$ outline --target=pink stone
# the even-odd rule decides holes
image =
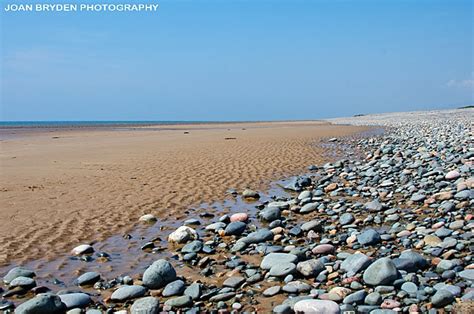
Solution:
[[[248,220],[248,214],[244,213],[235,213],[237,214],[233,214],[230,218],[230,221],[233,222],[238,222],[236,221],[244,222]]]
[[[335,249],[333,245],[329,244],[321,244],[312,249],[312,253],[315,254],[325,254],[332,253],[334,250]]]
[[[302,300],[295,303],[294,308],[294,312],[298,314],[335,314],[339,314],[340,310],[339,306],[336,302],[327,300],[318,300],[308,299],[306,300]]]
[[[445,179],[450,180],[457,179],[460,175],[460,173],[458,171],[454,170],[449,172],[445,175]]]
[[[381,305],[381,308],[386,309],[391,309],[396,308],[400,306],[400,302],[390,299],[385,299]]]

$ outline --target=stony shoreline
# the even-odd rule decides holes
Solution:
[[[158,313],[164,311],[190,313],[211,312],[338,313],[348,311],[363,313],[433,313],[470,307],[473,311],[474,287],[473,239],[474,167],[474,150],[472,128],[474,109],[462,110],[374,115],[343,119],[332,119],[333,123],[380,126],[388,128],[385,134],[356,139],[346,138],[327,139],[327,143],[350,147],[365,154],[362,159],[344,159],[323,165],[309,165],[309,175],[292,178],[285,187],[289,194],[267,198],[253,190],[231,191],[248,202],[256,216],[244,211],[227,215],[207,217],[210,223],[203,224],[197,219],[191,219],[168,234],[168,249],[173,258],[159,258],[143,271],[137,269],[137,276],[123,276],[106,280],[107,274],[86,271],[79,275],[74,285],[49,293],[50,287],[37,285],[35,269],[13,268],[3,278],[1,310],[19,313],[115,313]],[[112,257],[95,250],[94,246],[84,243],[70,253],[86,263],[106,262]],[[141,219],[150,224],[159,224],[153,216],[147,215]],[[154,251],[155,245],[152,239],[141,249]],[[177,260],[188,266],[186,272],[176,266]]]

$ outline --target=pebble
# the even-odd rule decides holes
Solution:
[[[164,287],[167,284],[175,280],[176,278],[176,272],[173,266],[166,260],[161,259],[156,261],[150,266],[146,269],[143,275],[143,284],[147,287],[151,289],[156,289]]]
[[[122,302],[127,300],[136,298],[144,296],[146,292],[146,288],[142,286],[136,285],[125,285],[120,287],[112,293],[111,298],[111,300],[115,301],[119,301]]]

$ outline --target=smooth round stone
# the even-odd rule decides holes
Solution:
[[[158,298],[157,298],[151,296],[147,297],[146,297],[135,300],[130,309],[131,314],[158,314],[159,312],[159,302]]]
[[[183,296],[177,297],[170,299],[165,302],[165,305],[170,307],[173,308],[178,308],[191,306],[193,302],[190,296],[185,295]]]
[[[398,277],[398,272],[393,262],[388,258],[380,258],[369,266],[365,271],[363,275],[363,279],[365,283],[372,286],[389,285],[393,283]]]
[[[172,265],[166,260],[161,259],[156,261],[150,266],[146,270],[143,275],[143,284],[147,287],[151,289],[158,289],[163,287],[167,284],[175,280],[176,278],[176,272]]]
[[[307,314],[340,314],[340,309],[337,303],[333,301],[325,300],[312,300],[308,299],[306,300],[302,300],[295,303],[294,308],[295,313],[300,314],[300,313]]]
[[[449,180],[453,180],[456,179],[460,177],[460,173],[456,170],[451,170],[453,171],[449,171],[445,176],[445,179]]]
[[[289,314],[293,313],[292,309],[291,308],[288,304],[282,304],[274,307],[272,311],[276,314]]]
[[[453,302],[454,301],[454,297],[451,292],[447,290],[441,289],[443,290],[439,290],[431,297],[431,302],[435,308],[441,308]]]
[[[237,214],[233,214],[230,218],[230,221],[233,222],[245,222],[249,219],[248,214],[244,213],[235,213]]]
[[[281,286],[273,286],[263,291],[263,296],[267,297],[271,297],[277,294],[281,291]]]
[[[193,283],[185,289],[184,294],[190,297],[194,300],[196,300],[200,298],[202,292],[202,288],[201,284],[196,282],[197,283]]]
[[[392,309],[397,308],[401,306],[400,302],[397,301],[392,299],[385,299],[380,306],[383,309]]]
[[[293,263],[293,264],[297,262],[298,258],[296,255],[285,253],[270,253],[264,257],[260,265],[260,268],[266,270],[270,270],[273,266],[286,263]]]
[[[370,265],[371,261],[365,254],[361,253],[355,253],[346,258],[341,264],[341,269],[347,272],[348,277],[352,276],[365,269]]]
[[[410,199],[411,201],[416,202],[421,202],[425,200],[426,199],[426,195],[417,193],[417,194],[412,195]]]
[[[366,296],[367,296],[367,292],[363,290],[361,290],[356,292],[355,292],[346,296],[343,300],[343,303],[348,304],[363,304]]]
[[[240,276],[232,276],[224,281],[223,284],[224,287],[228,287],[236,289],[237,288],[245,282],[245,278]]]
[[[195,240],[191,242],[186,244],[181,250],[181,253],[196,253],[200,252],[203,248],[203,242],[199,240]]]
[[[473,281],[474,281],[474,269],[466,269],[468,270],[464,270],[460,272],[459,272],[458,276],[466,280]]]
[[[66,305],[67,309],[78,308],[83,308],[89,305],[92,301],[89,295],[85,293],[69,293],[67,294],[63,294],[59,295],[60,298],[62,302]]]
[[[380,305],[382,302],[382,296],[377,292],[372,292],[366,296],[364,300],[365,304],[372,305]]]
[[[96,272],[86,272],[77,278],[77,284],[81,286],[82,285],[91,285],[100,280],[100,274]]]
[[[332,253],[335,249],[333,245],[329,244],[319,244],[321,245],[317,245],[314,249],[313,247],[312,253],[315,254],[327,254]]]
[[[23,267],[15,267],[11,269],[10,269],[3,279],[3,280],[5,284],[9,284],[12,280],[18,277],[30,277],[30,278],[35,276],[35,273],[32,271]]]
[[[84,245],[80,245],[74,248],[71,252],[74,255],[78,255],[89,254],[94,252],[94,250],[92,246],[87,244],[82,244]]]
[[[162,293],[162,294],[164,297],[168,297],[172,296],[179,295],[185,290],[185,283],[181,280],[175,280],[175,281],[168,283],[165,287]]]
[[[15,309],[15,313],[20,314],[48,313],[54,314],[55,313],[63,313],[67,310],[65,304],[61,301],[60,297],[54,294],[48,293],[40,294],[33,298],[21,304]]]
[[[245,230],[247,225],[246,224],[246,223],[239,221],[234,221],[236,222],[232,222],[227,225],[224,231],[224,234],[227,236],[235,235],[239,235],[243,233]]]
[[[301,208],[299,212],[302,214],[304,214],[309,213],[314,211],[318,208],[319,204],[317,203],[309,203],[307,204],[306,204]]]
[[[359,244],[366,246],[367,245],[368,246],[377,244],[381,242],[380,234],[376,231],[372,229],[368,229],[363,232],[357,236],[357,240]]]
[[[296,268],[299,273],[306,277],[314,277],[318,276],[321,272],[325,270],[325,266],[324,265],[320,260],[316,259],[312,259],[312,260],[303,261],[298,263]]]
[[[272,240],[274,235],[269,229],[265,228],[259,230],[258,231],[252,232],[247,236],[246,237],[241,239],[244,243],[249,244],[255,244],[267,241]]]
[[[120,287],[115,291],[113,292],[111,296],[111,300],[116,301],[123,301],[144,296],[146,292],[146,288],[142,286],[134,285],[125,285]]]
[[[168,241],[171,242],[180,243],[184,243],[190,240],[194,240],[199,238],[197,232],[193,229],[187,226],[181,226],[178,228],[168,236]]]
[[[150,214],[146,214],[142,216],[139,219],[139,221],[147,223],[153,223],[157,221],[157,219],[154,215]]]
[[[245,198],[252,198],[256,199],[260,197],[258,192],[255,191],[250,189],[246,189],[242,192],[242,196]]]
[[[436,246],[443,241],[438,237],[435,235],[426,235],[423,240],[424,240],[425,244],[431,246]]]
[[[218,222],[210,224],[204,228],[206,229],[204,230],[212,231],[216,231],[222,229],[224,229],[226,226],[227,225],[223,222]]]
[[[339,219],[339,222],[342,226],[351,224],[351,223],[355,221],[355,220],[354,216],[350,213],[345,213],[341,215]]]
[[[281,209],[277,207],[266,207],[266,208],[262,210],[259,214],[261,218],[265,221],[270,222],[277,220],[279,220],[281,217]]]
[[[301,225],[301,229],[306,232],[313,231],[318,232],[322,231],[323,227],[322,226],[321,221],[317,220],[311,220]]]
[[[296,270],[296,265],[293,263],[281,263],[275,265],[270,269],[269,274],[270,276],[281,277],[294,273]]]
[[[184,225],[188,226],[193,225],[200,225],[201,223],[198,219],[194,218],[193,218],[186,220],[184,223]]]
[[[32,288],[36,286],[36,284],[35,280],[29,277],[19,276],[12,280],[9,285],[9,288],[22,287],[20,288],[28,289]]]
[[[415,294],[418,290],[418,289],[417,285],[411,282],[406,282],[402,284],[401,289],[406,292],[410,294]]]

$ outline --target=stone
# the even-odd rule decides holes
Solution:
[[[203,248],[203,242],[199,240],[195,240],[191,242],[190,242],[183,246],[182,250],[181,248],[181,253],[196,253],[200,252]]]
[[[311,231],[320,232],[323,230],[323,227],[320,221],[318,220],[311,220],[311,221],[304,223],[301,225],[301,229],[305,232]]]
[[[365,254],[361,253],[355,253],[346,258],[341,264],[341,269],[342,269],[348,273],[346,274],[350,277],[365,269],[370,265],[371,261]]]
[[[380,305],[382,302],[382,296],[377,292],[372,292],[366,296],[365,301],[364,299],[365,304],[372,305]]]
[[[142,286],[136,285],[125,285],[120,287],[112,293],[111,298],[111,300],[115,301],[119,301],[122,302],[127,300],[136,298],[144,296],[146,292],[146,288]]]
[[[306,277],[317,277],[321,272],[325,270],[325,266],[324,265],[321,261],[316,259],[311,259],[313,260],[302,261],[304,262],[299,262],[296,267],[297,271]]]
[[[348,295],[343,299],[343,303],[348,304],[363,304],[366,296],[367,296],[367,292],[364,290],[360,290]]]
[[[147,223],[153,223],[157,221],[157,218],[151,214],[146,214],[142,216],[139,219],[139,221]]]
[[[298,261],[298,257],[296,255],[285,253],[270,253],[264,257],[260,265],[260,268],[265,270],[269,270],[274,266],[283,263],[295,263]]]
[[[449,180],[453,180],[456,179],[460,177],[460,173],[456,170],[451,170],[453,171],[449,171],[445,176],[445,179]]]
[[[54,294],[48,293],[40,294],[33,298],[21,304],[15,309],[15,313],[20,314],[37,314],[48,313],[52,314],[59,313],[64,313],[66,310],[66,305],[61,301],[60,297]]]
[[[168,237],[168,241],[171,242],[180,243],[184,243],[190,240],[195,240],[199,238],[197,232],[193,229],[187,226],[180,226],[178,229],[171,233]]]
[[[436,308],[441,308],[446,306],[454,301],[454,296],[449,291],[442,289],[443,290],[439,290],[432,296],[431,301],[432,305]]]
[[[168,297],[182,294],[185,289],[185,283],[181,280],[176,280],[167,284],[164,289],[162,293],[163,298],[164,297]]]
[[[96,272],[87,272],[78,277],[76,281],[79,286],[92,285],[96,282],[100,280],[100,274]]]
[[[36,286],[36,284],[35,280],[29,277],[28,277],[21,276],[17,277],[10,282],[9,287],[11,289],[16,287],[20,287],[28,290]]]
[[[131,314],[158,314],[159,312],[159,299],[152,296],[148,296],[150,297],[145,297],[135,300],[130,309]]]
[[[333,252],[334,252],[335,248],[333,245],[329,244],[322,244],[318,245],[312,249],[312,253],[317,255],[318,254],[329,254]]]
[[[335,302],[327,300],[312,300],[306,299],[308,300],[302,300],[297,302],[294,306],[294,312],[297,314],[339,314],[340,310],[338,304]]]
[[[94,252],[94,250],[92,246],[87,244],[82,244],[84,245],[80,245],[74,248],[71,252],[73,255],[77,255],[90,254]]]
[[[228,224],[224,231],[224,234],[227,236],[235,235],[239,235],[243,233],[245,231],[246,227],[246,223],[240,221],[236,221]]]
[[[281,286],[273,286],[263,291],[263,296],[267,297],[271,297],[278,294],[281,290]]]
[[[165,305],[170,307],[173,308],[179,308],[191,306],[193,302],[190,296],[185,295],[183,296],[172,298],[170,299],[165,302]]]
[[[382,210],[383,209],[383,205],[376,199],[375,200],[368,202],[365,205],[365,209],[366,209],[371,212],[378,212]]]
[[[248,214],[244,213],[235,213],[230,217],[230,221],[233,222],[245,222],[249,219]]]
[[[91,298],[88,294],[84,293],[66,293],[68,294],[63,294],[59,295],[61,301],[65,304],[67,309],[78,308],[83,308],[87,306],[92,302]]]
[[[357,240],[360,244],[365,246],[369,246],[377,244],[381,242],[381,238],[379,233],[373,229],[368,229],[363,232],[357,236]]]
[[[266,207],[260,212],[260,216],[264,221],[271,222],[277,220],[281,218],[281,212],[280,208],[276,207]]]
[[[226,287],[228,287],[236,289],[242,285],[245,281],[245,278],[240,276],[233,276],[231,277],[230,277],[223,282],[223,286]]]
[[[301,208],[299,212],[302,214],[304,214],[309,213],[314,211],[318,208],[319,204],[317,203],[309,203],[307,204],[306,204]]]
[[[466,280],[473,281],[474,281],[474,269],[467,269],[458,273],[458,276]]]
[[[380,258],[371,264],[365,271],[363,275],[363,279],[366,284],[373,286],[390,285],[396,280],[398,276],[398,272],[394,264],[390,258]]]
[[[296,265],[293,263],[281,262],[271,267],[269,274],[271,276],[279,277],[283,277],[293,273],[296,271]]]
[[[293,312],[291,308],[288,304],[282,304],[274,307],[272,311],[276,314],[292,314]]]
[[[345,213],[341,215],[339,219],[339,223],[343,226],[350,224],[355,221],[355,220],[354,216],[350,213]]]
[[[259,193],[253,190],[249,189],[245,189],[242,193],[242,196],[245,198],[251,198],[258,199],[260,197]]]
[[[167,284],[175,280],[176,278],[176,272],[172,265],[166,260],[161,259],[156,261],[150,266],[146,270],[143,275],[143,284],[147,287],[151,289],[158,289],[163,287]]]
[[[184,294],[192,298],[192,300],[196,300],[200,298],[202,291],[202,287],[200,283],[194,282],[196,283],[193,283],[185,289]]]
[[[9,284],[12,280],[18,277],[31,277],[29,278],[35,277],[35,273],[32,271],[23,267],[14,267],[7,273],[3,279],[3,280],[5,284]]]

